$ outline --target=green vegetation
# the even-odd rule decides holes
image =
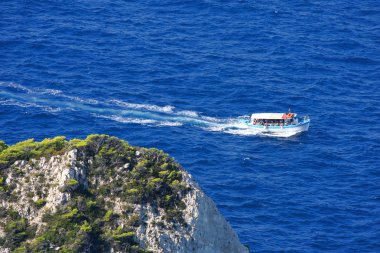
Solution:
[[[124,180],[125,184],[123,186],[124,190],[122,194],[125,198],[129,198],[134,203],[149,203],[155,206],[163,208],[167,211],[169,211],[178,207],[180,203],[180,196],[184,194],[187,190],[186,185],[180,181],[182,181],[182,174],[179,165],[165,153],[156,149],[146,149],[142,148],[140,151],[140,155],[134,167],[127,174],[127,176]],[[168,221],[175,222],[185,225],[184,221],[182,217],[182,212],[177,213],[166,216]]]
[[[6,238],[5,236],[3,240],[1,240],[4,247],[7,247],[12,248],[16,245],[18,245],[24,241],[31,238],[35,235],[35,227],[29,225],[26,219],[22,218],[18,215],[13,215],[13,220],[12,220],[5,225],[4,231],[6,234]]]
[[[19,218],[9,223],[6,228],[7,235],[3,246],[10,247],[15,252],[48,252],[51,247],[59,247],[59,252],[82,252],[86,249],[90,252],[106,252],[111,246],[116,249],[134,249],[128,252],[144,253],[149,251],[140,248],[135,238],[135,233],[132,227],[117,227],[111,218],[104,218],[113,216],[112,211],[106,211],[101,204],[87,196],[78,193],[76,196],[63,206],[59,208],[57,212],[53,213],[48,212],[43,216],[43,220],[47,225],[44,231],[35,236],[32,232],[25,219]]]
[[[1,152],[8,147],[5,143],[4,141],[0,141],[0,152]]]
[[[86,221],[83,221],[85,222],[81,225],[80,230],[85,231],[83,232],[87,232],[87,233],[92,231],[92,228],[90,224]]]
[[[50,252],[52,248],[59,247],[59,252],[103,252],[112,247],[117,251],[130,252],[148,252],[138,246],[136,239],[136,229],[142,222],[139,216],[133,213],[133,204],[140,205],[148,204],[157,210],[161,207],[165,212],[165,219],[169,224],[186,226],[182,212],[186,205],[180,199],[188,190],[182,179],[181,167],[170,157],[160,150],[135,147],[130,146],[128,142],[106,135],[89,135],[85,140],[75,139],[68,141],[62,136],[37,142],[31,139],[9,146],[0,140],[0,194],[6,194],[10,199],[14,194],[5,182],[7,173],[15,173],[21,176],[24,171],[12,165],[16,160],[26,160],[33,166],[33,159],[59,155],[76,148],[78,161],[86,163],[89,169],[87,177],[88,188],[74,179],[68,179],[65,184],[65,189],[71,198],[54,213],[47,212],[42,219],[46,225],[35,236],[35,228],[29,225],[27,221],[12,211],[0,208],[0,216],[6,225],[4,238],[0,238],[0,246],[9,248],[14,252]],[[127,204],[122,214],[113,212],[116,197]],[[41,209],[46,203],[45,199],[41,198],[33,203],[35,208]],[[37,196],[45,196],[36,192]],[[125,226],[120,226],[122,220]],[[28,196],[35,196],[32,192]]]
[[[110,142],[111,145],[113,140],[115,142],[120,142],[128,146],[128,143],[120,140],[115,137],[111,137],[107,135],[99,135],[95,134],[93,135],[89,135],[85,140],[75,139],[67,142],[66,137],[62,136],[58,136],[51,139],[47,138],[40,142],[37,142],[33,139],[29,139],[15,144],[11,146],[7,146],[4,141],[0,141],[0,169],[5,168],[12,163],[18,160],[29,160],[34,158],[37,159],[41,157],[48,157],[61,154],[72,149],[76,148],[80,149],[87,148],[95,153],[99,153],[99,148],[103,148],[102,142]],[[103,152],[109,152],[104,150]]]
[[[7,191],[6,190],[5,183],[5,179],[0,173],[0,193],[3,192]]]
[[[105,215],[103,220],[107,222],[109,222],[110,221],[113,214],[113,211],[112,210],[108,210]]]
[[[0,169],[6,167],[10,164],[17,160],[28,160],[34,158],[38,158],[44,156],[49,156],[53,155],[58,154],[62,151],[67,144],[68,143],[63,136],[59,136],[52,139],[45,139],[40,142],[35,142],[34,139],[29,139],[25,141],[19,142],[12,146],[6,146],[4,142],[0,143]]]
[[[46,200],[44,199],[39,199],[34,203],[37,208],[41,208],[42,207],[46,204]]]
[[[78,181],[74,179],[69,179],[67,182],[67,186],[71,187],[74,186],[78,185]]]

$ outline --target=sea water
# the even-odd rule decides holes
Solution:
[[[249,245],[252,252],[322,252],[380,252],[380,234],[380,83],[380,6],[377,1],[364,0],[360,2],[343,1],[127,1],[0,1],[0,138],[10,144],[32,137],[40,140],[62,134],[70,138],[82,138],[92,133],[105,133],[128,140],[130,144],[164,149],[185,167],[213,200],[237,233],[242,243]],[[296,113],[312,117],[308,133],[289,138],[260,137],[240,123],[238,117],[257,112],[287,112],[289,105]]]

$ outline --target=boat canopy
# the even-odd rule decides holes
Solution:
[[[269,120],[279,120],[284,119],[291,118],[296,115],[292,114],[280,113],[256,113],[251,115],[251,119]]]

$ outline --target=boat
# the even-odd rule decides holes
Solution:
[[[250,116],[247,116],[240,118],[240,122],[244,124],[248,127],[256,131],[261,134],[273,136],[286,137],[292,136],[308,131],[310,123],[310,118],[307,116],[300,117],[295,113],[291,113],[290,111],[287,113],[255,113]]]

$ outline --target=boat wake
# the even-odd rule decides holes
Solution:
[[[190,126],[205,130],[205,131],[220,132],[236,135],[246,136],[257,135],[283,137],[290,137],[288,136],[280,136],[269,133],[260,133],[241,122],[236,118],[220,118],[205,116],[199,112],[186,110],[180,110],[173,106],[169,105],[160,106],[158,105],[133,103],[116,99],[108,100],[100,100],[70,96],[59,90],[51,89],[32,89],[17,83],[0,82],[0,105],[4,106],[29,108],[44,111],[48,113],[55,114],[63,113],[69,111],[79,111],[86,114],[89,117],[108,120],[124,124],[137,124],[156,127],[173,127]]]

